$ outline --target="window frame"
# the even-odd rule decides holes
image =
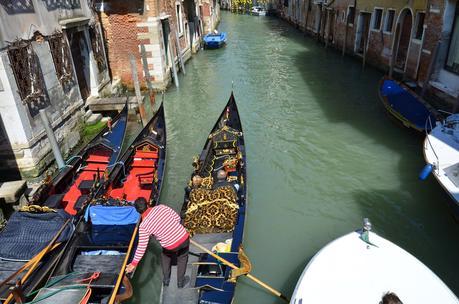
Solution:
[[[377,32],[381,31],[383,23],[384,15],[384,8],[380,7],[375,7],[373,11],[371,23],[371,31],[375,31]],[[379,27],[377,28],[376,29],[375,25],[377,18],[377,11],[380,11],[381,13],[379,21]]]
[[[182,37],[184,33],[183,17],[183,13],[181,4],[180,2],[176,2],[176,13],[177,17],[178,31],[179,37]]]
[[[453,41],[453,37],[455,33],[455,28],[457,24],[458,22],[459,24],[459,4],[456,3],[455,13],[454,16],[454,20],[452,26],[451,34],[448,47],[448,50],[445,62],[444,63],[444,69],[447,71],[452,73],[456,75],[459,75],[459,70],[457,71],[448,65],[449,58],[451,49],[451,45]],[[458,31],[457,35],[459,35],[459,29],[458,27]],[[459,40],[458,38],[458,42],[459,44]]]
[[[384,19],[383,29],[383,33],[388,34],[392,34],[394,29],[394,24],[396,20],[396,9],[390,8],[388,9],[387,10]],[[390,31],[387,30],[388,22],[389,17],[391,12],[393,13],[392,20],[391,24]]]
[[[412,40],[413,40],[420,43],[422,40],[424,36],[425,23],[426,13],[425,11],[417,11],[416,14],[414,30]],[[418,38],[419,23],[420,15],[422,14],[424,15],[423,22],[421,30],[421,36]]]
[[[347,9],[346,18],[345,22],[347,26],[353,27],[355,23],[356,11],[354,6],[353,5],[349,5]],[[353,10],[353,15],[352,24],[350,21],[352,20],[349,20],[351,11],[352,8]]]

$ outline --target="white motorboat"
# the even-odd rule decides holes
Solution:
[[[253,6],[251,12],[252,15],[259,16],[266,16],[266,10],[261,6]]]
[[[448,192],[452,199],[449,203],[452,207],[456,219],[459,219],[459,114],[452,114],[446,118],[443,122],[439,122],[425,138],[423,150],[425,159],[427,163],[420,175],[420,179],[425,179],[431,171],[435,177],[443,188]]]
[[[412,255],[396,245],[371,231],[371,224],[365,219],[363,229],[346,235],[331,242],[317,253],[305,268],[297,284],[290,303],[297,304],[317,303],[326,304],[347,303],[360,304],[378,304],[386,292],[394,292],[404,304],[412,303],[421,304],[443,303],[441,304],[459,303],[458,297],[428,268]]]

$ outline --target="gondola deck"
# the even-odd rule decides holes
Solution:
[[[217,244],[226,246],[225,252],[219,252],[219,255],[239,266],[238,251],[242,243],[245,217],[247,195],[245,146],[240,119],[233,93],[230,98],[224,110],[217,121],[208,138],[199,159],[195,163],[195,170],[192,176],[199,175],[204,178],[203,186],[198,189],[189,188],[186,192],[181,214],[185,227],[193,234],[192,240],[211,250],[215,249]],[[183,288],[178,289],[175,275],[177,267],[173,266],[170,286],[162,288],[161,303],[165,304],[220,303],[232,303],[236,282],[230,280],[231,272],[230,268],[217,262],[214,258],[193,245],[190,245],[190,253],[186,272],[187,282]],[[227,183],[217,184],[217,172],[221,169],[229,173]],[[208,223],[213,223],[208,227],[203,221],[206,212]],[[231,218],[231,222],[221,223],[222,218]],[[220,210],[209,215],[215,208]],[[227,240],[232,240],[230,247]]]
[[[104,185],[98,192],[95,199],[86,209],[85,216],[77,225],[76,232],[70,241],[61,258],[54,269],[45,289],[41,291],[37,298],[45,298],[49,301],[68,303],[78,303],[83,300],[92,303],[113,302],[116,296],[122,295],[126,290],[127,286],[120,284],[124,276],[124,268],[133,255],[137,236],[137,227],[140,217],[133,207],[133,201],[140,197],[144,197],[152,204],[156,204],[160,194],[164,174],[166,154],[166,133],[163,105],[157,112],[125,152]],[[82,292],[80,285],[87,289],[87,293]]]
[[[107,126],[76,155],[69,160],[66,167],[62,170],[52,179],[48,179],[37,191],[31,201],[30,205],[44,206],[63,211],[74,217],[80,209],[89,201],[99,186],[105,170],[110,171],[113,165],[117,160],[120,153],[127,122],[127,105],[123,110],[112,120],[111,127]],[[57,260],[63,246],[63,244],[46,255],[38,267],[27,281],[22,288],[26,295],[30,291],[40,286],[47,277],[52,267]],[[0,277],[6,278],[24,263],[16,258],[9,256],[10,260],[2,260],[0,255]],[[42,248],[36,250],[40,251],[54,235],[46,236],[41,233],[31,226],[28,232],[21,232],[30,238],[26,241],[39,244],[29,239],[36,237],[43,239],[40,243]],[[0,299],[7,299],[9,285],[0,287]],[[31,224],[35,221],[33,213],[24,212],[30,215]],[[80,186],[84,180],[87,187],[84,189]],[[17,256],[24,256],[20,251]],[[22,239],[17,239],[18,244]],[[14,254],[11,250],[8,254]],[[24,248],[20,246],[16,248]]]

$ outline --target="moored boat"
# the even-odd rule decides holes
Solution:
[[[384,77],[380,82],[379,95],[384,106],[388,112],[405,126],[420,132],[429,131],[436,120],[437,115],[434,109],[406,85],[389,78]]]
[[[260,6],[253,6],[251,10],[251,14],[255,16],[266,16],[266,11],[264,7]]]
[[[455,217],[459,222],[459,114],[453,114],[437,124],[425,138],[423,148],[424,157],[427,164],[421,173],[420,178],[425,179],[431,173],[450,196],[452,198],[448,202],[452,209]]]
[[[125,275],[124,269],[134,253],[140,216],[135,209],[133,204],[136,199],[142,197],[152,204],[156,204],[159,197],[164,176],[166,153],[166,132],[163,105],[143,129],[119,160],[117,165],[85,211],[85,216],[79,222],[74,233],[44,288],[39,291],[34,300],[40,303],[117,303],[130,297],[132,293],[129,280]]]
[[[199,176],[202,183],[198,185],[191,182],[186,189],[181,214],[184,225],[192,236],[191,241],[203,245],[206,249],[218,252],[219,256],[235,264],[240,267],[238,252],[242,243],[247,200],[246,167],[246,158],[244,138],[240,119],[234,96],[231,93],[231,97],[208,137],[200,156],[196,158],[193,164],[195,169],[191,178]],[[221,263],[198,247],[191,244],[189,257],[186,274],[190,280],[183,289],[178,289],[175,281],[176,277],[172,276],[170,285],[162,289],[161,303],[167,304],[176,303],[184,304],[199,303],[231,303],[233,298],[237,279],[237,272],[231,272],[231,268]],[[217,180],[219,172],[225,172],[226,179]]]
[[[222,32],[220,33],[211,33],[207,34],[203,37],[204,47],[210,49],[216,49],[222,47],[227,41],[227,34],[226,32]]]
[[[381,299],[385,293],[392,292],[404,303],[439,303],[446,304],[459,303],[458,299],[450,289],[425,265],[409,253],[391,242],[371,231],[371,225],[367,220],[364,229],[352,232],[331,242],[323,248],[313,257],[304,270],[297,284],[290,303],[294,304],[305,303],[354,303],[359,304],[382,303]]]
[[[21,211],[13,213],[7,225],[0,234],[0,283],[0,300],[12,299],[8,288],[14,284],[9,277],[26,265],[29,265],[22,273],[26,273],[18,292],[23,293],[26,299],[31,297],[30,292],[41,285],[47,278],[63,247],[65,242],[70,236],[73,230],[72,221],[78,219],[77,215],[92,198],[100,186],[104,178],[104,172],[109,172],[118,159],[124,137],[127,121],[127,105],[123,110],[92,140],[75,156],[68,160],[66,167],[58,172],[54,178],[48,178],[38,189],[27,206],[23,207]],[[60,246],[53,246],[51,250],[47,251],[47,246],[57,234],[59,236],[54,242]],[[36,266],[32,261],[44,252]]]

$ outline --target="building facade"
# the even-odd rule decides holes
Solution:
[[[433,97],[437,97],[449,104],[458,104],[459,88],[459,75],[458,71],[459,53],[459,41],[458,0],[412,0],[408,1],[390,0],[281,0],[272,3],[279,16],[322,41],[325,45],[334,47],[345,53],[359,57],[366,64],[370,64],[383,70],[395,77],[414,82],[425,92]]]
[[[67,153],[79,142],[81,125],[81,109],[86,98],[98,95],[100,90],[110,81],[104,47],[102,42],[101,29],[90,3],[86,0],[61,1],[26,0],[0,1],[0,154],[0,171],[12,170],[22,177],[35,177],[54,159],[38,111],[45,108],[63,153]]]
[[[214,1],[202,0],[134,0],[130,1],[118,0],[98,0],[96,6],[102,22],[103,32],[106,39],[106,44],[112,77],[120,79],[122,84],[132,88],[132,71],[129,58],[133,56],[137,67],[138,78],[142,81],[142,86],[146,87],[150,86],[155,90],[164,91],[172,80],[172,63],[180,69],[180,61],[184,62],[190,58],[191,54],[199,50],[202,36],[207,32],[214,29],[217,25],[219,16],[219,6]]]

